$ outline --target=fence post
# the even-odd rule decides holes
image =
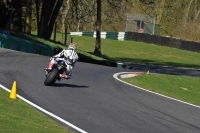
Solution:
[[[71,43],[73,43],[73,38],[71,36]]]

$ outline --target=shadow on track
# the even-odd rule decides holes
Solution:
[[[78,85],[71,84],[61,83],[55,83],[50,86],[61,87],[65,87],[78,88],[88,88],[90,86]]]

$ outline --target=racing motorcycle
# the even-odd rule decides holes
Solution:
[[[66,64],[64,60],[57,60],[57,63],[53,65],[52,69],[50,70],[44,69],[45,71],[45,78],[46,76],[44,83],[47,87],[48,86],[56,82],[57,80],[60,81],[61,79],[59,75],[60,74],[62,74],[63,73],[66,66]]]

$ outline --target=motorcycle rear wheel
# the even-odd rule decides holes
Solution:
[[[45,85],[48,86],[55,82],[58,75],[59,74],[59,70],[57,68],[53,68],[53,69],[50,73],[46,78],[44,82]]]

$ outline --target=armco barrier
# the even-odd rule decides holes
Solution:
[[[127,40],[128,33],[126,32],[101,32],[101,38],[105,39],[120,40]],[[95,39],[96,35],[96,32],[70,32],[67,34],[71,35],[86,36],[94,37]]]
[[[200,52],[200,43],[198,42],[187,41],[175,38],[162,36],[153,35],[141,33],[131,32],[128,33],[128,39],[126,40],[129,40],[143,42],[147,43],[152,44],[158,45],[171,47],[194,52]]]
[[[12,36],[8,34],[4,34],[0,33],[0,46],[1,48],[5,48],[19,51],[30,53],[38,54],[48,56],[52,56],[54,53],[54,48],[40,43],[30,41],[26,40],[16,37]]]

